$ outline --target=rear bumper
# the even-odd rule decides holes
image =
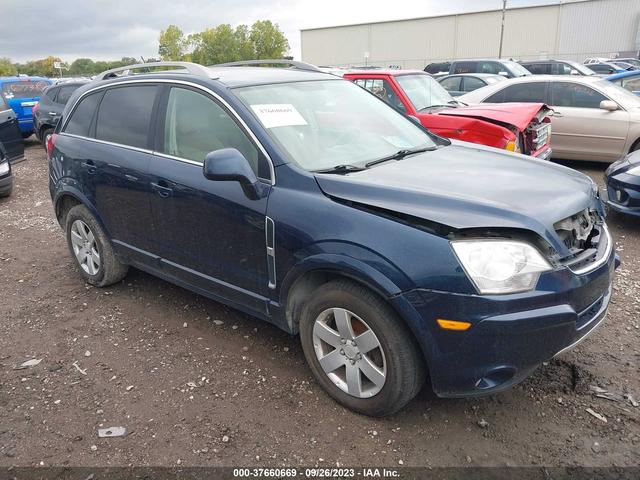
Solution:
[[[421,344],[429,369],[434,392],[440,397],[462,397],[489,394],[504,390],[523,380],[542,363],[577,345],[604,321],[611,297],[613,273],[619,261],[613,250],[606,263],[586,274],[576,275],[565,269],[553,272],[546,278],[541,277],[536,292],[499,296],[462,295],[424,290],[415,290],[404,295],[404,299],[415,309],[417,316],[413,318],[403,313]],[[472,322],[471,328],[465,332],[441,330],[435,321],[439,318]],[[418,316],[422,323],[415,323]]]

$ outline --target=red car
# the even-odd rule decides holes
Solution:
[[[480,144],[521,153],[543,159],[548,159],[551,155],[550,141],[551,137],[551,111],[546,105],[539,103],[517,103],[483,104],[479,106],[468,106],[456,100],[436,81],[429,75],[421,71],[405,70],[358,70],[344,73],[343,77],[359,85],[375,94],[395,108],[410,116],[416,117],[424,127],[441,136]]]

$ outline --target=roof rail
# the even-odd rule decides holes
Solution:
[[[119,76],[129,76],[131,70],[146,69],[150,67],[176,67],[184,69],[189,74],[196,76],[208,78],[213,78],[211,70],[202,65],[190,62],[172,61],[167,62],[153,62],[130,65],[111,69],[103,72],[97,75],[94,80],[102,80]],[[171,72],[174,73],[181,73],[179,72]],[[122,73],[122,75],[117,74]]]
[[[211,67],[248,66],[269,65],[287,65],[293,69],[308,71],[321,72],[319,68],[314,65],[300,61],[281,59],[264,59],[260,60],[245,60],[212,65]]]

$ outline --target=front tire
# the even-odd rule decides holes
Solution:
[[[306,359],[315,377],[328,394],[344,406],[363,414],[377,417],[391,414],[403,408],[419,391],[425,381],[426,373],[423,357],[410,331],[387,303],[371,291],[355,283],[345,280],[338,280],[327,283],[316,290],[303,309],[300,324],[301,342]]]
[[[84,205],[78,205],[70,209],[66,217],[65,228],[68,246],[71,254],[82,275],[87,283],[100,287],[107,286],[118,282],[126,276],[128,270],[128,266],[120,262],[114,253],[111,243],[95,218]]]

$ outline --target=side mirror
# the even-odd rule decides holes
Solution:
[[[611,112],[614,111],[618,110],[618,106],[616,102],[609,100],[604,100],[600,102],[600,109],[606,110]]]
[[[252,199],[260,198],[262,191],[261,185],[253,170],[246,159],[241,152],[234,148],[225,148],[208,153],[205,158],[203,166],[203,173],[206,178],[213,181],[235,181],[239,182],[247,196]]]
[[[579,75],[579,72],[575,69],[571,69],[570,71],[570,75]]]

